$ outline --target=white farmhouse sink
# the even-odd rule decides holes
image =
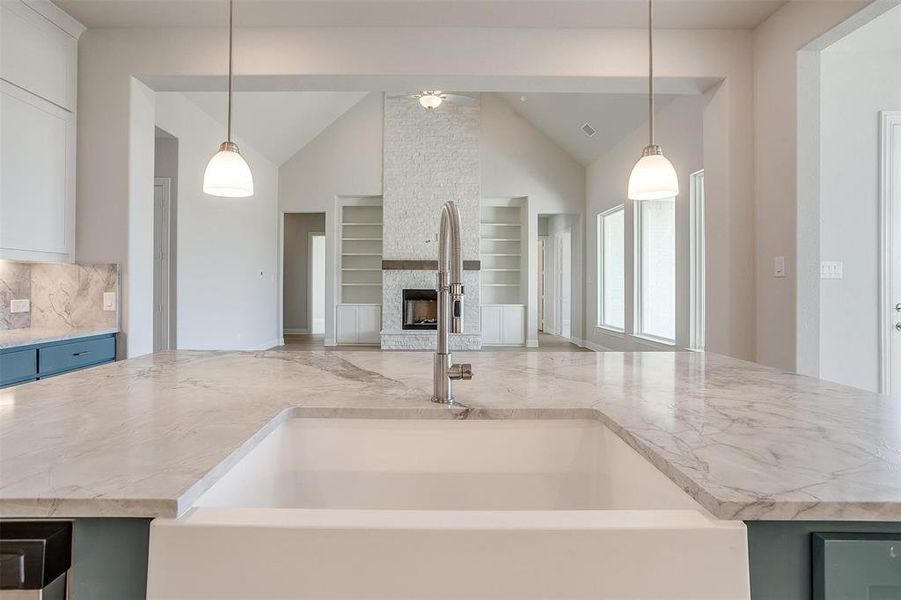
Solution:
[[[749,595],[746,529],[741,522],[718,521],[604,426],[589,420],[508,420],[492,421],[316,419],[288,419],[210,488],[180,519],[154,521],[151,532],[148,599],[377,598],[381,599],[598,598],[747,599]]]

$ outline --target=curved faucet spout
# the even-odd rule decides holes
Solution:
[[[463,332],[463,302],[464,288],[462,282],[463,265],[461,243],[461,220],[456,204],[449,200],[442,206],[440,219],[439,240],[439,255],[437,277],[438,307],[437,340],[437,349],[434,361],[434,392],[432,401],[451,405],[454,401],[451,384],[454,379],[468,380],[472,377],[471,365],[452,365],[449,347],[449,332],[458,333]]]

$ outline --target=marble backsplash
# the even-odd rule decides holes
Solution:
[[[21,263],[9,261],[0,261],[0,331],[4,330],[28,328],[52,329],[115,328],[117,324],[117,311],[103,311],[103,293],[108,292],[116,293],[118,302],[118,265],[83,265],[63,263]],[[31,299],[30,311],[23,313],[10,313],[10,301],[14,299]]]

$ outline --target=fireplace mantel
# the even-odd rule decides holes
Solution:
[[[438,265],[438,260],[382,260],[382,270],[417,271],[437,271]],[[480,260],[463,260],[463,269],[466,271],[480,271]]]

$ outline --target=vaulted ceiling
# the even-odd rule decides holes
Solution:
[[[366,92],[235,92],[234,97],[233,127],[237,135],[278,165],[282,164],[365,96]],[[226,119],[226,94],[222,92],[190,92],[183,95],[224,126]]]

